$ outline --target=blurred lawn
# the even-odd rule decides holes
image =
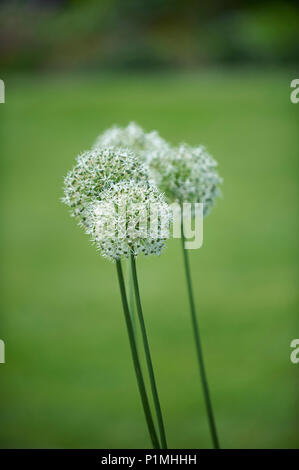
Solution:
[[[99,257],[60,201],[62,180],[78,152],[89,147],[98,133],[115,122],[123,126],[133,119],[148,130],[155,128],[172,142],[204,143],[220,163],[220,171],[224,179],[223,198],[205,221],[203,249],[191,253],[194,284],[209,378],[222,446],[231,448],[298,447],[298,366],[289,363],[290,341],[298,336],[296,285],[297,267],[298,109],[289,99],[291,75],[285,72],[264,74],[256,73],[217,73],[184,76],[15,79],[7,84],[6,104],[1,107],[1,137],[4,154],[2,191],[5,204],[3,218],[4,253],[2,305],[0,336],[6,343],[7,364],[0,366],[0,447],[94,447],[101,448],[148,447],[149,442],[134,376],[120,301],[114,265]],[[172,241],[162,257],[140,259],[139,266],[142,297],[170,447],[201,448],[211,446],[197,368],[184,281],[179,241]]]

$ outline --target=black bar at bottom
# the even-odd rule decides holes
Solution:
[[[30,465],[31,468],[37,467],[42,469],[44,464],[56,466],[59,465],[84,465],[84,468],[94,468],[120,465],[125,468],[140,468],[143,466],[155,466],[159,465],[166,466],[180,465],[193,466],[199,465],[203,468],[208,468],[212,464],[227,464],[231,466],[243,464],[271,464],[272,462],[285,464],[298,456],[298,450],[292,449],[262,450],[245,450],[241,449],[219,450],[205,450],[191,449],[186,450],[182,449],[178,450],[145,450],[141,449],[131,450],[111,449],[113,450],[93,449],[5,449],[0,450],[0,465],[5,463],[12,464]]]

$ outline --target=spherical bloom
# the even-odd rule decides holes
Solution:
[[[102,199],[102,193],[113,184],[123,181],[131,181],[148,183],[148,171],[134,153],[127,149],[113,148],[95,148],[78,156],[77,163],[67,175],[64,181],[64,195],[63,202],[71,208],[71,215],[79,218],[84,226],[86,217],[85,212],[86,206],[93,201]]]
[[[170,212],[169,207],[163,196],[154,186],[130,180],[113,184],[102,193],[101,201],[95,201],[88,205],[86,212],[86,232],[91,235],[92,240],[96,245],[98,249],[103,256],[113,260],[140,254],[148,255],[152,254],[159,255],[164,247],[164,242],[169,234]]]
[[[157,131],[152,131],[146,134],[143,129],[132,121],[127,127],[123,128],[115,126],[107,130],[97,138],[93,148],[102,147],[119,147],[128,148],[136,153],[142,161],[147,163],[152,157],[152,153],[159,152],[162,150],[166,151],[169,147],[166,141],[160,137]]]
[[[161,191],[164,192],[168,202],[176,202],[180,203],[187,202],[193,202],[203,203],[204,216],[208,214],[215,201],[215,199],[220,193],[218,186],[222,181],[216,169],[217,163],[206,150],[203,146],[196,147],[192,147],[182,143],[180,146],[170,148],[154,153],[149,161],[149,165],[151,176]]]
[[[132,151],[116,147],[104,148],[97,147],[78,156],[77,163],[67,175],[64,182],[64,195],[63,202],[71,208],[71,215],[77,217],[80,225],[92,239],[103,256],[113,260],[142,253],[146,255],[153,254],[159,255],[164,246],[164,242],[169,234],[170,211],[168,205],[156,186],[149,181],[148,169]]]

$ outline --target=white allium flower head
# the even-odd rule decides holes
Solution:
[[[149,163],[151,176],[159,188],[165,195],[169,203],[176,202],[180,203],[187,202],[198,202],[204,204],[204,215],[208,214],[212,207],[216,198],[220,193],[218,186],[222,181],[216,169],[217,163],[206,150],[203,146],[196,147],[192,147],[186,144],[182,144],[177,147],[173,147],[154,153]]]
[[[132,121],[128,126],[123,128],[121,127],[115,126],[107,130],[98,137],[95,142],[93,148],[102,147],[127,147],[136,152],[141,160],[148,163],[152,157],[152,153],[159,152],[162,150],[166,151],[169,147],[168,143],[163,139],[160,136],[157,131],[152,131],[146,134],[143,129]]]
[[[136,155],[130,150],[117,147],[103,148],[97,147],[78,156],[76,164],[66,177],[64,181],[64,196],[63,201],[71,210],[71,215],[77,218],[81,227],[89,234],[102,255],[112,260],[142,253],[146,255],[153,254],[159,255],[169,235],[168,231],[170,218],[170,211],[168,205],[156,186],[149,181],[148,169]],[[157,221],[156,231],[151,231],[150,217],[154,215]]]
[[[86,211],[86,232],[91,235],[92,240],[96,245],[98,249],[103,256],[112,260],[116,260],[122,257],[129,257],[132,253],[135,257],[140,254],[149,255],[153,254],[159,255],[164,247],[166,238],[168,238],[168,229],[170,221],[170,210],[162,194],[150,184],[138,183],[133,180],[113,184],[103,192],[101,201],[95,201],[89,204]],[[151,230],[152,216],[154,212],[157,216],[157,230]]]
[[[95,200],[101,200],[103,191],[110,188],[111,185],[122,181],[131,181],[148,183],[148,171],[142,163],[133,152],[127,149],[115,148],[96,148],[90,151],[87,151],[79,155],[77,159],[77,164],[69,172],[65,178],[64,183],[64,195],[63,202],[71,208],[71,215],[79,218],[84,226],[85,218],[85,211],[87,204]]]

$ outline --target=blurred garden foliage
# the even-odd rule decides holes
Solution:
[[[277,65],[295,64],[299,59],[299,10],[295,2],[246,2],[234,0],[227,3],[218,1],[204,3],[193,0],[99,0],[13,1],[5,0],[0,2],[0,69],[5,71],[14,70],[52,70],[143,69],[160,69],[172,67],[193,68],[217,64],[224,65],[240,64]]]

